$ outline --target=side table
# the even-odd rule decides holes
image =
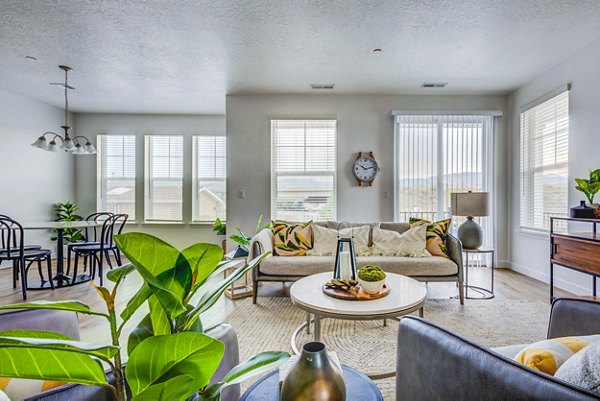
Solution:
[[[346,388],[346,401],[383,401],[383,397],[380,391],[373,381],[360,372],[352,368],[346,366],[342,366]],[[255,382],[242,396],[239,401],[280,401],[279,376],[279,372],[276,370]]]
[[[495,258],[495,249],[487,248],[481,248],[477,249],[462,249],[465,256],[465,297],[468,299],[490,299],[494,298],[494,280]],[[469,267],[470,269],[469,258],[472,255],[491,255],[490,276],[490,288],[488,289],[479,286],[469,285]],[[469,288],[482,296],[469,296]]]
[[[252,288],[249,281],[249,273],[247,273],[241,278],[236,282],[232,283],[225,291],[225,295],[229,298],[234,300],[248,297],[252,295]],[[224,260],[229,261],[239,261],[236,265],[224,271],[224,278],[225,278],[238,268],[242,264],[246,263],[246,257],[239,257],[237,258],[233,257],[236,251],[232,251],[225,255],[224,256]]]

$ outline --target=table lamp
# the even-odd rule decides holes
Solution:
[[[479,249],[483,243],[483,231],[480,225],[472,219],[473,217],[480,216],[489,216],[489,192],[469,192],[463,193],[451,193],[451,208],[453,216],[467,216],[467,220],[458,228],[458,237],[462,243],[464,249]]]

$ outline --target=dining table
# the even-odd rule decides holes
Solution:
[[[63,255],[64,243],[64,229],[81,229],[97,227],[102,225],[104,221],[90,221],[84,220],[82,221],[57,221],[35,222],[27,222],[21,223],[24,230],[55,230],[57,235],[56,244],[56,275],[52,278],[54,282],[55,287],[62,287],[84,283],[91,280],[90,274],[79,274],[75,277],[71,277],[66,274],[64,268],[64,259]],[[49,280],[28,280],[28,284],[27,288],[31,290],[46,289],[52,289]]]

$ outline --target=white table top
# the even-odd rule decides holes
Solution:
[[[292,302],[301,309],[314,313],[322,312],[329,315],[354,316],[401,315],[405,312],[423,304],[426,298],[426,285],[408,277],[388,272],[386,280],[390,287],[390,294],[380,299],[364,301],[343,300],[334,298],[324,294],[322,289],[323,285],[332,278],[332,272],[327,272],[313,275],[300,279],[291,286],[290,293]]]
[[[93,227],[100,226],[105,222],[101,221],[87,221],[82,221],[60,222],[55,221],[49,222],[32,222],[20,223],[24,229],[57,229],[78,228]]]

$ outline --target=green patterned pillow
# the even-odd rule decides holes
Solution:
[[[274,236],[273,241],[273,254],[277,256],[297,256],[306,255],[307,251],[313,248],[313,243],[312,220],[306,223],[296,224],[292,224],[276,221],[272,222]]]
[[[446,242],[449,229],[451,225],[451,219],[442,220],[433,223],[424,219],[410,218],[409,222],[411,227],[410,228],[427,224],[427,232],[426,236],[427,244],[426,250],[434,256],[440,256],[449,258],[449,253],[446,246]]]

